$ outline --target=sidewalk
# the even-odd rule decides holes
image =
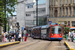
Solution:
[[[8,42],[0,42],[0,47],[4,47],[10,45],[20,43],[19,41],[15,41],[11,42],[7,41]]]
[[[71,50],[75,50],[75,42],[67,41],[68,40],[64,41],[65,45]]]

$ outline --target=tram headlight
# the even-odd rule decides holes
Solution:
[[[61,34],[60,35],[61,37]]]
[[[52,35],[53,37],[53,34]]]

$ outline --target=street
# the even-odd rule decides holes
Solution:
[[[26,42],[20,42],[20,44],[11,45],[0,49],[1,50],[66,50],[66,47],[64,45],[64,41],[63,40],[61,41],[51,41],[38,39],[33,39],[29,37]]]

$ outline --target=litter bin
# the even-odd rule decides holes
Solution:
[[[66,40],[68,40],[68,34],[66,34]]]

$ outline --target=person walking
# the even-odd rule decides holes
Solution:
[[[18,40],[19,41],[21,41],[21,33],[19,33]]]
[[[70,36],[71,30],[69,30],[68,37],[68,41],[70,41]]]
[[[3,42],[5,42],[5,33],[3,33]]]
[[[71,40],[73,43],[73,34],[74,32],[72,30],[70,34]]]
[[[18,40],[19,31],[17,31],[14,36],[15,37],[15,41],[19,41]]]
[[[7,42],[7,36],[8,38],[7,32],[5,32],[5,42]]]
[[[8,38],[9,36],[9,42],[11,42],[11,34],[10,32]]]
[[[12,43],[14,38],[14,33],[13,32],[11,36],[12,38]]]
[[[22,42],[24,40],[23,37],[24,37],[24,33],[22,31]]]
[[[27,34],[26,32],[24,41],[28,40],[27,39]]]
[[[73,37],[74,43],[75,41],[75,32],[74,30]]]

